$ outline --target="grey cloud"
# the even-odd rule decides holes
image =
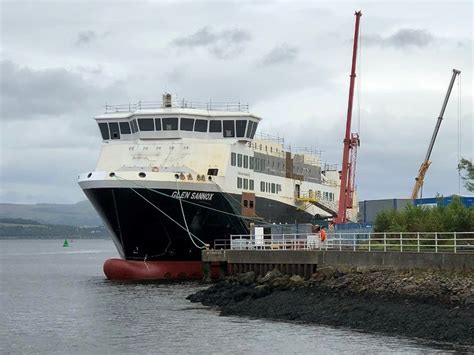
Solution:
[[[97,36],[96,32],[89,30],[87,31],[83,31],[78,33],[76,41],[77,46],[78,45],[87,44],[97,38]]]
[[[94,31],[90,30],[85,30],[87,31],[82,31],[78,33],[75,44],[78,46],[85,45],[86,45],[100,38],[104,38],[108,35],[108,31],[100,34]]]
[[[251,40],[251,36],[247,31],[240,29],[230,29],[219,31],[214,31],[208,27],[204,27],[189,36],[178,37],[172,41],[172,45],[179,47],[198,48],[200,47],[205,48],[213,55],[220,59],[228,59],[233,56],[238,55],[240,51],[244,49],[245,43]]]
[[[269,65],[292,62],[296,57],[299,50],[295,47],[289,45],[285,43],[275,47],[271,50],[263,57],[262,61],[262,65],[268,66]]]
[[[80,65],[76,67],[77,71],[87,74],[95,75],[99,75],[103,73],[103,69],[102,65],[90,66],[84,66]]]
[[[61,68],[54,68],[37,70],[26,67],[21,67],[8,60],[0,62],[0,72],[2,77],[0,98],[2,119],[16,118],[21,119],[28,119],[33,117],[66,114],[90,105],[95,107],[121,90],[114,87],[99,87],[85,80],[80,74]]]
[[[206,46],[215,42],[218,38],[216,34],[210,32],[209,27],[205,27],[200,29],[195,33],[188,36],[176,38],[172,43],[177,46],[192,47]]]
[[[265,71],[256,65],[248,66],[233,65],[232,69],[219,75],[211,75],[207,72],[192,70],[192,65],[180,65],[166,73],[165,82],[173,82],[173,90],[184,95],[192,95],[192,99],[198,101],[207,101],[210,97],[214,101],[227,101],[240,100],[251,103],[252,107],[273,97],[312,87],[321,87],[334,89],[330,79],[333,73],[329,70],[318,65],[301,67],[296,70],[281,70],[277,65],[269,66]],[[201,86],[197,92],[195,82],[206,82],[206,85]]]
[[[435,38],[432,34],[425,30],[419,29],[400,29],[392,35],[385,37],[378,35],[368,35],[363,37],[362,41],[367,45],[390,46],[398,48],[415,47],[424,47],[428,45],[433,42]]]

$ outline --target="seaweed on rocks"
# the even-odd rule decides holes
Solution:
[[[191,302],[200,302],[207,306],[217,306],[223,315],[232,315],[295,321],[356,329],[365,331],[419,338],[461,345],[474,346],[474,281],[472,273],[444,273],[432,271],[404,271],[389,269],[355,269],[343,271],[330,268],[320,270],[307,281],[296,275],[285,275],[274,269],[262,277],[258,277],[252,272],[230,277],[188,297]]]

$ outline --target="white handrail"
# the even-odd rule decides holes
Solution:
[[[256,239],[254,235],[231,235],[230,239],[217,239],[214,243],[214,248],[219,249],[246,250],[326,250],[330,249],[359,251],[382,252],[395,251],[399,252],[470,253],[474,253],[474,232],[393,232],[375,233],[371,232],[351,233],[342,233],[328,232],[327,240],[321,242],[319,234],[305,233],[279,234],[268,234]]]

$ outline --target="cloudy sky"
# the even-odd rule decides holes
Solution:
[[[473,6],[471,1],[325,2],[257,2],[59,1],[16,1],[0,1],[1,25],[0,73],[1,85],[1,129],[0,202],[27,203],[47,202],[70,203],[85,199],[76,183],[77,173],[94,170],[102,141],[92,116],[102,112],[104,104],[159,100],[166,90],[181,99],[249,102],[252,112],[264,118],[260,131],[284,137],[287,144],[313,147],[323,151],[323,161],[340,164],[346,112],[355,10],[362,9],[360,66],[354,112],[353,131],[360,130],[361,144],[357,165],[357,183],[360,199],[408,197],[425,153],[454,67],[461,70],[461,101],[456,83],[432,155],[432,164],[425,179],[424,196],[459,193],[457,166],[459,142],[462,156],[473,159]]]

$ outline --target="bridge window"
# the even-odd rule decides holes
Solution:
[[[138,132],[138,128],[136,120],[135,119],[131,121],[132,134],[133,133]]]
[[[253,170],[254,168],[254,161],[255,161],[254,157],[250,156],[249,164],[249,168]]]
[[[254,123],[253,121],[249,121],[248,127],[246,135],[247,138],[250,138],[251,136],[251,135],[253,128]]]
[[[205,120],[196,119],[194,127],[194,131],[199,132],[207,132],[207,128],[208,122],[209,121]]]
[[[241,189],[242,187],[242,179],[243,178],[239,177],[237,179],[237,188]]]
[[[253,127],[250,138],[252,138],[253,139],[257,129],[258,123],[256,122],[255,121]]]
[[[155,118],[155,130],[157,131],[161,131],[162,127],[161,120],[160,118]]]
[[[119,125],[121,134],[130,134],[131,132],[130,126],[129,122],[120,122]]]
[[[265,192],[265,182],[261,181],[260,186],[260,190],[261,192]]]
[[[248,156],[246,155],[242,158],[244,159],[243,162],[243,166],[244,168],[248,168]]]
[[[243,188],[246,190],[248,190],[248,180],[249,179],[245,178],[243,180]]]
[[[232,152],[231,155],[231,166],[236,166],[236,153]]]
[[[223,137],[235,137],[235,130],[234,121],[230,121],[230,120],[228,121],[223,121]]]
[[[180,129],[184,131],[193,131],[194,121],[194,119],[185,118],[181,118],[181,120]]]
[[[218,120],[214,121],[210,121],[210,125],[209,130],[211,132],[222,132],[222,122],[221,120]]]
[[[108,140],[110,137],[109,133],[108,124],[106,123],[98,123],[99,127],[103,140]]]
[[[119,126],[117,122],[110,122],[109,125],[111,139],[120,139],[120,137]]]
[[[249,189],[253,191],[254,189],[254,180],[250,179],[249,182]]]
[[[276,184],[275,183],[271,183],[271,193],[276,193]]]
[[[236,120],[236,136],[239,137],[244,137],[245,135],[245,131],[247,123],[247,121],[245,120]]]
[[[167,131],[171,131],[178,130],[178,118],[164,118],[162,119],[163,123],[163,130]]]
[[[146,119],[138,119],[138,124],[140,131],[154,131],[154,121],[152,118],[148,118]]]
[[[242,154],[238,154],[237,157],[237,165],[238,167],[242,167]]]

